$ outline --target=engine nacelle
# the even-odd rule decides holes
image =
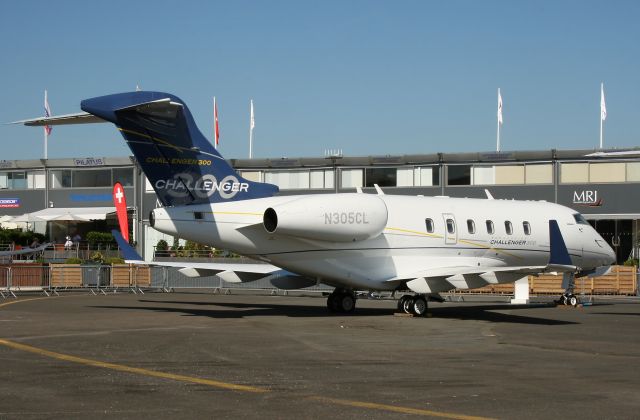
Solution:
[[[264,212],[263,221],[266,231],[275,235],[287,235],[323,241],[340,242],[348,242],[365,240],[380,235],[386,226],[388,215],[386,204],[377,196],[366,194],[343,194],[339,196],[323,195],[307,196],[276,206],[269,208]]]

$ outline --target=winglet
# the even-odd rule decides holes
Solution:
[[[143,259],[131,245],[125,241],[122,235],[119,231],[114,229],[111,232],[119,246],[122,254],[123,254],[126,263],[142,263],[146,262]]]
[[[550,251],[549,266],[573,266],[573,263],[569,254],[558,224],[557,220],[550,220],[549,223],[550,245]]]

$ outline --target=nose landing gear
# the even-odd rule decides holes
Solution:
[[[565,287],[565,291],[556,302],[559,305],[572,306],[576,307],[580,303],[578,297],[574,295],[575,279],[575,273],[563,273],[563,281],[562,285]]]

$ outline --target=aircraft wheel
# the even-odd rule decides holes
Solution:
[[[411,296],[409,295],[404,295],[400,297],[397,302],[397,307],[398,311],[404,311],[404,305],[406,300],[411,298]]]
[[[403,311],[408,314],[412,314],[413,313],[412,310],[414,298],[411,296],[406,296],[406,298],[403,303]]]
[[[417,316],[423,316],[426,314],[428,306],[427,305],[427,300],[422,296],[417,296],[412,299],[413,301],[411,307],[412,313]]]
[[[340,312],[349,313],[354,311],[355,307],[355,302],[356,304],[355,297],[350,293],[346,292],[339,295],[337,299]]]
[[[569,295],[567,298],[567,304],[576,307],[578,304],[578,300],[576,296],[574,295]]]
[[[327,308],[332,312],[337,312],[338,310],[338,298],[339,296],[333,293],[332,293],[328,296],[327,301]]]

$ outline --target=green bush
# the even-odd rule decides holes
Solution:
[[[65,260],[65,264],[81,264],[83,261],[79,258],[73,257]]]
[[[630,258],[624,262],[624,266],[638,266],[639,260],[637,259]]]
[[[104,263],[109,265],[120,264],[124,264],[125,262],[125,260],[121,258],[115,257],[110,257],[112,258],[107,258],[104,262]]]
[[[99,244],[114,244],[115,240],[111,233],[101,232],[95,231],[87,232],[86,239],[91,247],[95,246]]]
[[[158,241],[156,245],[156,250],[160,251],[164,251],[168,250],[168,243],[164,240],[162,239]]]

